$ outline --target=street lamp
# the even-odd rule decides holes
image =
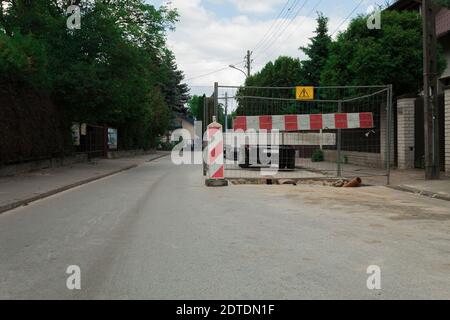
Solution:
[[[233,65],[229,65],[230,68],[237,70],[241,72],[245,75],[246,78],[248,78],[248,76],[246,72],[240,69]]]

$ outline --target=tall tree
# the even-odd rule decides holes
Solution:
[[[203,116],[204,100],[206,97],[205,95],[201,96],[196,95],[192,96],[188,103],[189,112],[195,119],[199,121],[203,121]]]
[[[268,62],[261,71],[249,77],[246,82],[246,86],[293,86],[304,82],[303,72],[300,60],[299,59],[286,56],[280,56],[273,62]]]
[[[107,123],[118,128],[123,142],[122,148],[137,148],[145,146],[149,134],[160,134],[168,125],[172,110],[184,113],[184,105],[188,99],[188,87],[183,82],[184,75],[178,68],[173,53],[166,48],[166,32],[173,29],[178,17],[177,12],[163,6],[158,9],[142,0],[77,0],[73,2],[82,7],[82,26],[80,30],[68,30],[66,26],[66,9],[72,2],[71,0],[2,0],[1,4],[0,17],[0,71],[5,71],[0,75],[8,84],[20,81],[46,91],[65,113],[68,128],[72,121],[98,123]]]
[[[416,93],[420,91],[422,87],[423,64],[422,59],[422,33],[421,18],[418,13],[410,12],[382,11],[383,26],[382,30],[369,30],[366,25],[367,17],[362,16],[353,20],[346,31],[342,32],[332,44],[329,58],[321,76],[322,85],[372,85],[393,84],[396,94]],[[445,68],[445,61],[440,53],[439,68],[442,72]]]
[[[328,21],[329,19],[319,12],[317,19],[317,26],[314,37],[310,38],[310,43],[305,47],[300,48],[306,55],[308,59],[302,62],[304,77],[304,82],[310,85],[319,86],[321,73],[324,68],[328,58],[330,45],[331,45],[331,38],[328,34]]]

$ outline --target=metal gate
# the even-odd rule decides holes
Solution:
[[[77,152],[82,153],[86,153],[89,159],[96,158],[101,158],[106,156],[107,148],[107,127],[103,126],[88,124],[86,127],[86,131],[85,135],[81,135],[80,140],[80,145],[77,149]]]
[[[392,99],[392,86],[343,86],[315,87],[309,96],[298,97],[299,87],[259,87],[223,86],[216,84],[214,94],[214,112],[223,125],[234,123],[233,129],[239,128],[246,130],[250,127],[257,130],[273,130],[280,127],[283,135],[283,144],[288,144],[290,148],[280,150],[280,157],[292,156],[291,150],[295,150],[295,170],[280,170],[273,178],[318,179],[362,177],[386,177],[389,184],[390,168],[394,161],[394,149]],[[232,156],[227,151],[226,162],[226,178],[261,178],[261,169],[254,166],[244,168],[238,165],[236,155]],[[301,125],[305,120],[308,126]]]

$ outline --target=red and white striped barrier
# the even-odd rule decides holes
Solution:
[[[352,113],[330,114],[297,115],[269,116],[238,116],[234,121],[234,130],[241,130],[245,131],[250,130],[265,130],[269,131],[273,130],[286,131],[302,131],[334,129],[346,129],[369,128],[373,128],[374,126],[373,113],[369,112],[363,113]]]
[[[208,147],[208,157],[207,161],[208,167],[208,178],[215,180],[220,179],[224,179],[224,149],[222,127],[220,124],[215,121],[207,127]]]

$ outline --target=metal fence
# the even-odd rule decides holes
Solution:
[[[389,184],[390,167],[394,156],[393,139],[392,86],[348,86],[318,87],[314,88],[314,98],[307,100],[299,100],[296,96],[297,87],[257,87],[223,86],[216,84],[213,97],[213,112],[226,128],[236,129],[236,123],[250,119],[262,122],[267,121],[279,121],[279,119],[302,119],[309,114],[311,121],[318,119],[319,123],[306,128],[299,126],[281,130],[282,139],[280,154],[280,163],[286,163],[285,157],[292,158],[292,152],[295,152],[295,169],[289,165],[281,167],[275,178],[346,178],[357,176],[362,177],[386,177]],[[261,166],[238,166],[236,155],[231,155],[228,149],[226,155],[226,177],[231,178],[261,178]],[[370,117],[371,125],[351,126],[335,126],[328,124],[330,119],[338,121],[355,118],[362,115]],[[239,157],[242,161],[245,150],[241,149]],[[261,126],[270,131],[272,124]]]

